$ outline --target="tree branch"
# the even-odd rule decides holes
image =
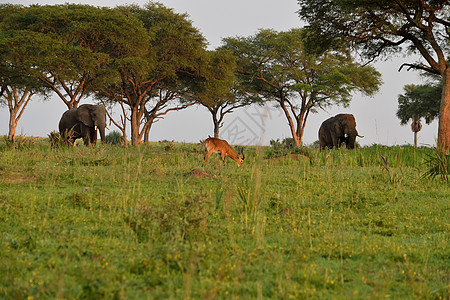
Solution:
[[[398,72],[400,72],[404,66],[408,66],[407,72],[408,71],[412,69],[415,69],[425,71],[433,74],[440,75],[442,75],[441,74],[432,68],[422,65],[415,64],[403,63],[398,70]]]

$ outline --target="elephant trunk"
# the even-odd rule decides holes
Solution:
[[[349,149],[354,149],[355,147],[356,137],[359,136],[357,130],[355,129],[350,129],[346,130],[346,135],[347,135],[345,139],[346,143],[346,147]]]
[[[98,127],[100,134],[101,141],[104,143],[106,142],[105,133],[105,126],[101,126],[103,127]]]
[[[94,127],[96,131],[98,130],[100,134],[101,141],[104,142],[106,141],[105,137],[105,133],[106,121],[105,121],[101,119],[99,120],[94,120]]]
[[[100,105],[98,106],[97,107],[97,112],[96,117],[94,120],[94,124],[96,128],[97,131],[97,127],[100,133],[100,137],[102,142],[105,143],[106,141],[105,134],[106,120],[106,110],[104,106],[105,105]]]

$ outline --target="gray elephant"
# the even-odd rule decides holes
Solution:
[[[319,137],[320,148],[323,149],[327,147],[331,149],[332,147],[339,148],[343,142],[348,149],[353,149],[355,146],[356,137],[364,137],[359,135],[356,129],[356,122],[354,116],[351,114],[339,114],[326,120],[321,124],[318,135]]]
[[[73,144],[77,138],[83,138],[84,143],[87,147],[90,144],[95,145],[97,140],[97,129],[99,130],[101,139],[105,143],[106,112],[104,105],[83,104],[77,108],[73,108],[64,112],[59,123],[60,136],[66,136],[69,131],[73,128],[73,134],[68,139],[69,143]]]

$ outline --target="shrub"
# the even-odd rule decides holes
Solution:
[[[288,149],[293,149],[295,146],[295,142],[293,138],[286,138],[281,141],[279,139],[270,141],[270,146],[275,149],[273,150]]]
[[[64,144],[64,140],[63,139],[59,133],[60,132],[52,131],[48,134],[49,140],[49,142],[51,146],[51,148],[54,148],[59,147]]]
[[[450,155],[446,154],[445,151],[434,148],[435,151],[431,154],[427,154],[427,158],[426,163],[428,166],[428,170],[424,173],[424,177],[429,177],[434,178],[439,175],[446,182],[448,182],[448,171],[450,168]]]
[[[39,137],[35,137],[27,138],[22,134],[19,136],[17,136],[12,140],[5,136],[4,138],[6,147],[8,148],[17,149],[22,149],[34,145],[36,140],[39,140]]]
[[[107,144],[118,145],[122,145],[123,143],[123,135],[118,131],[112,131],[105,137],[106,141]]]
[[[293,138],[286,138],[281,141],[279,139],[275,140],[271,140],[270,143],[271,147],[266,151],[265,158],[284,156],[290,154],[301,154],[310,157],[311,151],[312,150],[307,147],[300,146],[296,148],[295,143]]]

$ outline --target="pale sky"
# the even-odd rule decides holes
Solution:
[[[361,145],[383,144],[388,145],[396,145],[413,144],[413,135],[409,125],[403,127],[395,114],[398,106],[397,99],[398,95],[403,93],[403,86],[407,84],[420,84],[421,80],[417,72],[404,70],[399,73],[398,68],[404,62],[414,63],[418,58],[396,57],[388,61],[379,61],[374,65],[381,73],[384,84],[376,95],[372,97],[355,94],[351,106],[347,108],[335,107],[309,116],[304,135],[304,144],[310,144],[318,139],[317,133],[321,123],[326,119],[339,113],[351,113],[355,116],[358,132],[365,137],[357,140]],[[279,31],[285,31],[302,25],[296,13],[299,8],[296,0],[162,0],[161,3],[179,13],[187,13],[194,26],[203,34],[209,43],[208,49],[214,49],[221,45],[221,38],[233,36],[247,36],[255,34],[259,28],[269,28]],[[234,113],[225,117],[225,122],[221,130],[221,138],[229,140],[233,144],[269,144],[270,140],[291,137],[286,118],[272,103],[264,107],[251,107],[238,110]],[[182,142],[196,142],[213,134],[213,127],[210,115],[203,107],[194,107],[183,111],[169,113],[164,119],[153,125],[150,135],[150,141],[171,140]],[[16,134],[18,135],[46,137],[52,130],[57,130],[59,120],[66,107],[55,95],[51,100],[44,102],[37,98],[29,104],[18,124]],[[23,0],[0,1],[0,3],[10,3],[28,5],[36,3],[42,4],[62,4],[68,2],[113,7],[117,5],[130,4],[144,5],[147,1],[101,0],[68,1],[46,0],[37,1]],[[437,121],[429,125],[424,124],[418,136],[419,145],[435,145],[437,134]],[[7,107],[0,107],[0,135],[7,135],[9,114]],[[81,103],[92,103],[93,99],[86,99]],[[110,125],[110,130],[117,130],[114,125]]]

